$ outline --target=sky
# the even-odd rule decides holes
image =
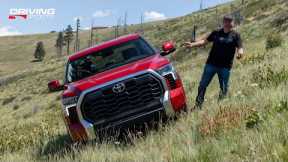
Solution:
[[[118,19],[122,16],[122,22],[127,12],[127,24],[136,24],[140,23],[141,15],[143,15],[144,22],[154,21],[167,19],[185,15],[193,12],[199,10],[201,0],[141,0],[143,1],[135,0],[1,0],[0,11],[0,36],[15,35],[27,34],[44,33],[52,31],[60,31],[67,27],[70,23],[74,29],[76,21],[79,17],[81,25],[81,29],[88,29],[93,22],[94,26],[112,26],[116,24]],[[203,8],[211,7],[232,0],[203,0]],[[19,14],[23,12],[28,12],[28,18],[18,17],[14,19],[8,17]],[[50,15],[43,14],[41,15],[34,14],[40,10],[38,9],[42,9],[42,11],[50,13]],[[21,11],[21,9],[25,9],[25,11]]]

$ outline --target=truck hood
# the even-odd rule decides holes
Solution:
[[[86,90],[91,88],[123,77],[142,71],[150,69],[155,70],[156,70],[168,64],[169,64],[169,60],[159,54],[158,54],[139,60],[110,70],[102,72],[76,82],[70,83],[68,86],[68,90],[74,89],[77,93],[78,94]]]

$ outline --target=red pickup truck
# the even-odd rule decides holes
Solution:
[[[73,141],[85,141],[95,139],[100,131],[111,129],[121,129],[149,122],[160,115],[167,117],[174,117],[179,112],[186,109],[186,99],[184,89],[180,78],[173,66],[165,56],[175,51],[174,43],[168,42],[164,43],[162,47],[162,52],[158,52],[138,34],[132,34],[105,42],[72,55],[68,59],[64,82],[63,86],[56,80],[49,82],[48,87],[51,90],[63,90],[62,99],[64,119],[68,131]]]

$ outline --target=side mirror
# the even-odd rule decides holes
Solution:
[[[52,80],[54,81],[50,81],[48,84],[48,88],[50,92],[54,92],[64,90],[64,85],[61,84],[59,80]]]
[[[164,44],[163,42],[161,55],[164,56],[168,55],[174,52],[175,50],[176,52],[176,49],[173,42],[165,42]]]

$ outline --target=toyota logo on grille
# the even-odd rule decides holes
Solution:
[[[121,93],[125,91],[126,87],[124,83],[119,83],[115,85],[114,85],[112,89],[114,93]]]

